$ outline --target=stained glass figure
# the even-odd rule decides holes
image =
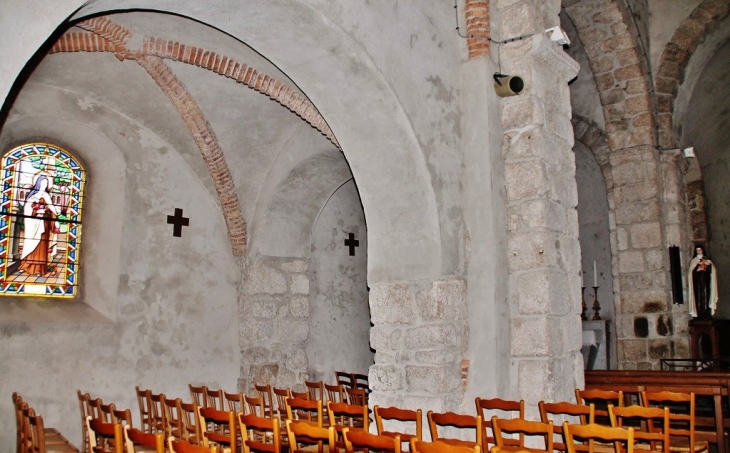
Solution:
[[[77,294],[78,282],[83,196],[85,185],[85,171],[76,159],[68,152],[56,146],[44,143],[30,143],[15,148],[3,155],[0,165],[0,174],[2,178],[2,198],[0,204],[0,296],[73,297]]]

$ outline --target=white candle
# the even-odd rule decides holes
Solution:
[[[594,285],[592,286],[596,287],[598,286],[597,283],[597,267],[595,259],[593,265],[594,281]]]

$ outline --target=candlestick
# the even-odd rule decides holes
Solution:
[[[593,286],[594,293],[594,297],[593,310],[595,313],[593,317],[592,316],[592,320],[600,320],[602,319],[599,313],[601,309],[601,307],[597,296],[598,286]]]
[[[596,287],[598,286],[597,283],[597,267],[595,259],[593,265],[594,281],[594,285],[592,286]]]

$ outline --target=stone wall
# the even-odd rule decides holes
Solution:
[[[375,284],[371,286],[370,299],[371,318],[373,325],[370,335],[371,346],[376,350],[375,363],[370,369],[369,379],[371,391],[370,405],[393,406],[439,411],[455,410],[462,398],[461,383],[461,361],[468,342],[466,299],[466,284],[460,278],[426,283],[403,282]]]
[[[302,388],[304,381],[308,379],[308,360],[305,348],[305,343],[309,334],[309,280],[307,276],[308,262],[302,259],[291,259],[275,257],[255,257],[245,270],[244,291],[239,297],[240,340],[242,353],[241,374],[238,385],[240,391],[249,392],[255,384],[271,384],[280,387]]]

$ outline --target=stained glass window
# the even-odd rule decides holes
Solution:
[[[0,203],[0,296],[73,297],[77,294],[78,284],[83,195],[85,186],[85,171],[78,161],[66,150],[46,143],[30,143],[15,148],[4,154],[0,163],[0,174],[2,178],[2,199]]]

